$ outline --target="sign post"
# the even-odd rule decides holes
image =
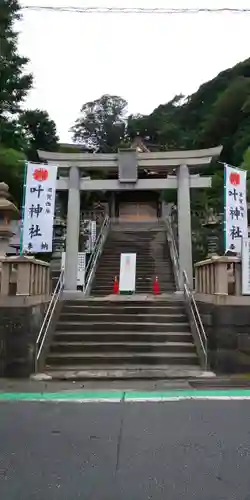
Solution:
[[[128,254],[122,253],[120,259],[120,269],[119,290],[120,294],[131,294],[135,293],[136,279],[136,254],[132,253]]]
[[[84,292],[85,288],[85,283],[86,263],[86,252],[79,252],[78,255],[78,261],[77,280],[77,287],[81,287]],[[65,266],[66,254],[65,252],[62,252],[61,261],[61,270],[65,270]]]
[[[21,240],[22,251],[33,254],[47,252],[52,252],[53,227],[54,219],[55,196],[56,192],[57,168],[56,166],[28,163],[27,168],[25,196],[25,200],[23,214],[22,241]]]
[[[241,255],[242,249],[242,238],[247,238],[248,236],[247,198],[246,193],[246,183],[247,173],[245,170],[234,168],[228,165],[225,165],[225,170],[224,174],[225,178],[224,187],[224,198],[225,202],[224,213],[224,225],[225,247],[225,253],[229,251],[233,252],[236,254]]]

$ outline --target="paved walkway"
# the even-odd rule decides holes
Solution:
[[[107,381],[103,380],[83,381],[78,381],[66,380],[62,381],[44,380],[6,379],[0,378],[0,394],[9,393],[28,393],[42,393],[81,392],[111,392],[115,391],[126,392],[141,392],[145,393],[158,392],[163,392],[175,390],[212,389],[245,389],[250,388],[250,375],[246,376],[220,377],[206,379],[204,378],[191,380],[121,380]]]
[[[242,400],[202,400],[183,400],[163,402],[129,402],[126,398],[117,403],[98,403],[74,404],[69,401],[60,403],[51,402],[0,402],[0,496],[1,500],[156,500],[250,500],[250,434],[249,430],[250,412],[250,401]]]

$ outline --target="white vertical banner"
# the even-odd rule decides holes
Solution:
[[[224,171],[225,178],[224,187],[225,209],[225,225],[224,229],[225,235],[225,252],[231,251],[241,255],[242,247],[242,238],[248,237],[248,228],[247,205],[247,191],[246,186],[247,172],[243,170],[235,168],[225,165],[225,173]]]
[[[91,221],[91,251],[93,251],[96,241],[96,221]]]
[[[77,285],[85,287],[85,282],[86,262],[86,252],[79,252],[78,255],[78,261],[77,280]],[[65,270],[66,253],[64,252],[62,252],[61,259],[61,270]]]
[[[120,293],[126,292],[129,293],[135,292],[136,278],[136,253],[132,253],[128,254],[122,253],[120,257],[120,270],[119,289]]]
[[[57,166],[28,163],[27,170],[23,227],[22,246],[23,252],[37,253],[52,252],[53,227],[57,173]]]

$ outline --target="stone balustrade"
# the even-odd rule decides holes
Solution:
[[[51,290],[50,267],[48,263],[38,260],[33,257],[23,256],[15,256],[13,257],[2,257],[0,260],[0,265],[1,269],[0,274],[0,296],[36,296],[49,295]]]
[[[200,294],[221,295],[241,295],[241,259],[237,257],[229,257],[223,256],[221,257],[215,256],[195,264],[195,291]]]

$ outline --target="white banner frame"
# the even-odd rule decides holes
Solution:
[[[242,238],[248,238],[248,225],[247,202],[247,186],[246,182],[247,178],[247,171],[226,165],[225,164],[224,169],[224,241],[225,253],[229,251],[233,252],[241,256],[242,248]]]
[[[83,286],[83,289],[85,289],[85,284],[86,264],[86,252],[78,252],[78,260],[77,279],[77,286]],[[61,257],[61,270],[65,270],[66,254],[66,252],[62,252]]]
[[[57,165],[36,164],[29,162],[27,166],[25,193],[25,200],[23,209],[22,245],[22,253],[29,253],[33,254],[40,253],[52,253],[53,232],[54,220],[55,202],[57,175]]]
[[[136,288],[136,253],[122,253],[120,256],[120,267],[119,290],[120,293],[134,293]]]

